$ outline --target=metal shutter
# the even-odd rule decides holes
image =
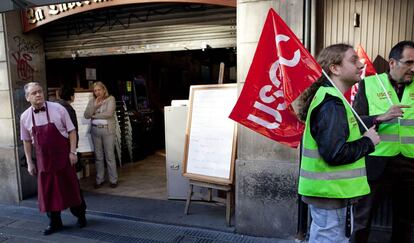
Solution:
[[[46,59],[70,58],[74,55],[79,57],[157,52],[189,50],[208,48],[224,48],[236,46],[236,8],[208,5],[180,4],[139,4],[106,9],[78,14],[50,23],[43,28]]]

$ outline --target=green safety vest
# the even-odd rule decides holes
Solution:
[[[322,102],[327,94],[338,97],[343,101],[345,107],[348,123],[350,133],[347,142],[351,142],[361,138],[361,133],[354,115],[344,99],[334,87],[320,87],[311,103],[307,116],[304,134],[301,167],[299,179],[299,186],[298,190],[300,195],[328,198],[351,198],[368,194],[370,190],[367,180],[364,157],[350,164],[335,166],[330,165],[323,160],[318,151],[318,147],[316,142],[312,136],[310,130],[310,117],[312,110]]]
[[[382,141],[376,146],[376,150],[369,155],[378,156],[394,156],[400,153],[407,157],[414,158],[414,82],[405,87],[402,98],[400,102],[397,94],[388,78],[387,74],[378,75],[378,76],[382,82],[393,104],[398,104],[411,105],[413,108],[405,108],[403,118],[396,118],[390,121],[381,123],[378,128],[378,132]],[[374,76],[365,77],[365,94],[367,98],[370,116],[384,114],[391,106],[386,96],[383,88],[380,84],[375,75]]]

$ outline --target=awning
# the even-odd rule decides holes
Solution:
[[[34,7],[50,5],[51,4],[67,3],[82,2],[112,2],[112,0],[91,0],[87,1],[81,0],[75,1],[77,0],[0,0],[0,13],[3,12],[17,10],[21,10]],[[236,7],[236,0],[187,0],[189,2],[193,2],[210,4],[214,4],[226,6],[231,6]],[[141,2],[138,0],[116,0],[121,4],[129,4]],[[142,2],[167,2],[169,1],[162,0],[156,1],[158,0],[142,0]],[[188,2],[183,0],[178,0],[178,2]],[[171,0],[172,3],[175,0]]]

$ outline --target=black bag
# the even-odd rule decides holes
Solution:
[[[77,156],[78,160],[76,164],[75,165],[76,172],[79,172],[83,170],[84,166],[84,162],[81,157],[82,157],[80,153],[77,153]]]

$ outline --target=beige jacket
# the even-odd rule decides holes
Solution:
[[[87,119],[106,119],[108,122],[108,126],[109,130],[111,133],[115,133],[115,111],[116,105],[114,96],[110,96],[106,99],[105,99],[100,109],[97,108],[99,107],[95,107],[95,98],[90,99],[84,113],[84,117]]]

